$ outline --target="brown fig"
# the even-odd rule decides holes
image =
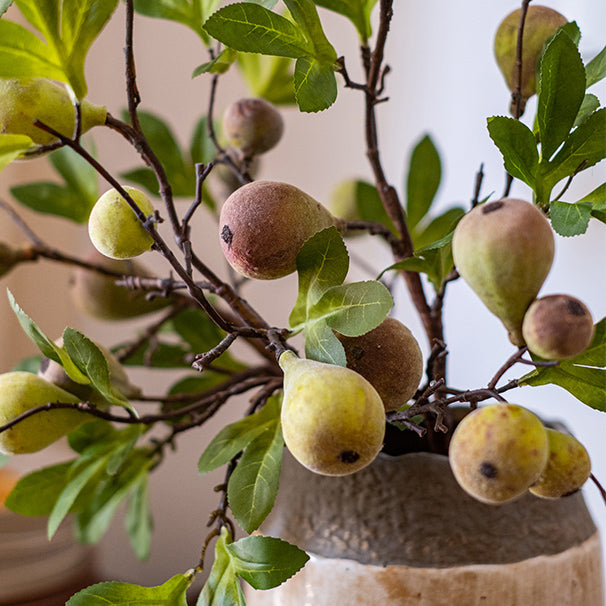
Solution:
[[[282,182],[266,181],[255,181],[239,188],[226,200],[220,212],[219,231],[222,249],[227,260],[234,269],[245,276],[258,279],[276,279],[296,271],[296,257],[302,245],[317,232],[334,225],[340,226],[341,222],[331,215],[329,211],[310,196],[296,187]]]
[[[222,122],[223,132],[229,144],[238,150],[244,158],[248,158],[264,153],[276,146],[282,136],[284,125],[280,114],[273,104],[261,98],[245,98],[237,101],[228,106],[224,113]]]
[[[396,319],[388,317],[379,326],[363,335],[355,337],[349,337],[339,334],[337,336],[344,347],[347,361],[347,367],[357,372],[370,382],[380,395],[386,411],[396,410],[403,405],[415,394],[423,375],[423,360],[421,351],[417,341],[408,328]]]
[[[476,206],[463,217],[455,229],[452,244],[453,257],[458,272],[491,312],[500,319],[508,331],[511,342],[519,346],[523,345],[522,322],[528,306],[536,297],[551,268],[554,255],[554,237],[550,224],[539,208],[524,200],[506,198]]]
[[[548,7],[531,4],[526,15],[522,43],[521,89],[522,105],[522,110],[528,98],[536,93],[536,77],[537,63],[545,43],[567,20],[563,15]],[[494,51],[497,62],[509,89],[513,91],[515,83],[517,44],[521,10],[517,9],[505,17],[499,26],[495,35],[494,44]]]
[[[594,328],[592,316],[586,305],[578,299],[568,295],[558,294],[541,297],[532,302],[524,317],[522,328],[523,337],[530,351],[538,356],[547,360],[558,360],[571,358],[580,354],[590,345],[594,332]]]

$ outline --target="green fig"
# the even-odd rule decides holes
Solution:
[[[41,450],[92,418],[85,413],[70,409],[55,409],[38,413],[18,423],[11,428],[0,433],[0,452],[7,454],[25,454]],[[78,403],[80,399],[36,375],[27,372],[15,371],[0,375],[0,425],[1,427],[32,408],[49,403]]]
[[[536,76],[537,64],[545,43],[561,26],[567,23],[567,19],[558,12],[548,7],[531,4],[526,15],[522,43],[521,95],[522,99],[522,111],[528,98],[535,94],[537,89]],[[514,87],[516,66],[517,43],[521,10],[517,9],[505,17],[499,26],[495,35],[494,44],[494,51],[498,66],[504,77],[509,89],[513,91]]]
[[[351,474],[371,463],[380,451],[385,436],[385,415],[383,405],[379,395],[369,382],[356,372],[344,367],[299,358],[291,351],[286,351],[279,357],[279,363],[284,373],[284,396],[281,414],[282,429],[285,443],[292,454],[301,464],[312,471],[322,475],[339,476]]]
[[[124,320],[154,312],[171,304],[170,298],[156,297],[150,300],[146,299],[146,292],[140,289],[133,289],[117,285],[115,278],[79,266],[73,273],[69,292],[72,300],[78,309],[87,315],[100,320],[115,321]],[[126,276],[151,277],[148,271],[136,261],[109,259],[95,249],[86,255],[86,260]]]
[[[542,498],[555,499],[572,494],[580,489],[590,476],[591,472],[591,461],[588,453],[584,446],[572,435],[549,428],[546,428],[549,444],[549,456],[548,461],[539,478],[529,489],[531,493]]]
[[[115,259],[130,259],[150,250],[154,241],[152,237],[145,229],[137,216],[126,200],[114,188],[103,194],[95,204],[89,216],[88,229],[91,241],[97,250],[107,257]],[[125,185],[124,189],[130,196],[146,217],[154,214],[154,207],[146,195],[142,191]]]
[[[416,392],[423,375],[423,360],[421,351],[417,341],[408,328],[396,319],[388,317],[376,328],[360,336],[348,337],[340,334],[336,335],[342,344],[345,350],[348,367],[361,375],[370,382],[380,395],[386,411],[396,410],[406,403]]]
[[[244,158],[249,158],[266,152],[276,146],[282,136],[284,125],[281,115],[272,103],[261,98],[246,98],[234,102],[228,106],[224,113],[222,123],[223,133],[230,145],[237,149]]]
[[[523,345],[522,322],[529,305],[536,297],[551,268],[554,255],[554,237],[550,224],[539,208],[524,200],[506,198],[477,206],[462,218],[455,229],[452,244],[453,258],[458,272],[491,312],[499,318],[507,330],[512,343],[518,346]]]
[[[39,120],[65,136],[72,137],[75,126],[75,110],[67,90],[63,87],[46,78],[12,79],[0,79],[0,133],[28,135],[36,144],[44,145],[54,142],[57,138],[34,125],[34,121]],[[105,124],[107,112],[105,108],[90,103],[84,100],[81,104],[82,133],[94,127]]]
[[[541,421],[529,410],[514,404],[493,404],[479,408],[463,418],[455,429],[449,447],[449,458],[452,471],[457,481],[464,490],[479,501],[489,504],[500,504],[514,500],[526,492],[539,478],[547,463],[549,450],[547,433]]]
[[[285,183],[261,180],[250,183],[239,188],[225,201],[220,213],[219,231],[222,249],[227,260],[234,269],[245,276],[258,279],[277,279],[296,271],[296,257],[303,243],[317,232],[331,226],[342,227],[342,222],[335,218],[329,211],[310,196],[294,186]]]
[[[522,334],[527,346],[532,353],[547,360],[560,360],[574,357],[582,353],[591,343],[594,332],[594,328],[592,316],[586,305],[578,299],[569,295],[560,294],[541,297],[532,302],[525,315],[522,326]]]

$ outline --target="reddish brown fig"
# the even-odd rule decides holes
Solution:
[[[259,279],[276,279],[296,271],[296,256],[303,243],[317,232],[334,225],[339,227],[341,223],[329,211],[310,196],[296,187],[282,182],[266,181],[255,181],[238,189],[225,201],[220,214],[219,231],[222,249],[230,265],[238,272],[248,277]]]

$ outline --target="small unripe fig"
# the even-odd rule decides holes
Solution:
[[[532,353],[547,360],[558,360],[571,358],[583,352],[591,343],[594,332],[593,320],[590,312],[586,305],[578,299],[569,295],[560,294],[544,296],[533,301],[525,314],[522,327],[522,334],[527,346]]]
[[[95,204],[89,216],[88,229],[91,241],[97,250],[107,257],[118,259],[127,259],[135,257],[151,249],[153,238],[145,229],[137,216],[126,200],[114,188],[103,194]],[[146,195],[142,191],[125,185],[124,189],[130,196],[141,211],[147,216],[154,215],[154,207]]]
[[[225,109],[222,123],[223,133],[230,145],[239,150],[242,155],[247,158],[264,153],[273,148],[281,138],[284,127],[282,117],[274,105],[262,98],[246,98],[234,102]]]
[[[462,218],[455,229],[452,244],[453,257],[458,272],[491,312],[499,318],[508,331],[511,342],[518,346],[523,345],[522,322],[528,306],[536,297],[551,268],[554,255],[554,237],[550,224],[539,208],[524,200],[506,198],[477,206]]]
[[[39,451],[77,428],[92,418],[85,413],[70,409],[54,409],[33,415],[0,434],[0,452],[7,454],[24,454]],[[49,403],[76,403],[80,401],[77,397],[65,391],[34,374],[20,371],[16,371],[0,375],[0,426],[4,425],[32,408]]]
[[[529,488],[530,492],[540,497],[556,499],[573,493],[580,489],[590,476],[591,472],[591,463],[589,455],[584,446],[575,438],[569,434],[546,427],[549,443],[549,456],[548,461],[538,480]]]
[[[545,42],[568,20],[562,15],[549,7],[530,4],[526,15],[522,43],[522,56],[521,85],[522,109],[529,97],[536,93],[536,77],[537,63]],[[520,8],[508,15],[500,24],[495,35],[494,44],[494,53],[499,67],[510,90],[514,89],[518,32],[520,23]]]
[[[78,309],[87,315],[100,320],[115,321],[128,319],[151,313],[170,305],[170,299],[162,297],[156,297],[150,300],[146,299],[145,291],[117,285],[115,278],[79,266],[73,273],[69,292],[72,300]],[[110,259],[94,249],[84,259],[126,276],[150,277],[150,273],[144,267],[136,261]]]
[[[51,143],[57,139],[52,135],[34,125],[34,121],[39,120],[63,135],[72,137],[75,127],[75,112],[73,104],[66,89],[46,78],[12,79],[0,79],[0,133],[28,135],[35,143],[43,145]],[[107,113],[105,107],[96,106],[84,100],[81,104],[82,133],[91,128],[105,123]]]
[[[386,411],[396,410],[407,402],[415,393],[423,376],[423,360],[421,351],[417,341],[408,328],[396,319],[388,317],[379,326],[363,335],[355,337],[348,337],[340,334],[336,335],[344,347],[347,361],[347,367],[358,373],[370,382],[380,395]]]
[[[245,276],[258,279],[277,279],[296,271],[296,257],[302,245],[317,232],[328,227],[341,224],[329,211],[310,196],[296,187],[285,183],[261,180],[250,183],[239,188],[225,201],[220,213],[219,230],[222,249],[227,260],[234,269]]]
[[[284,373],[284,396],[281,414],[282,429],[285,443],[292,455],[303,465],[312,471],[322,475],[337,476],[348,475],[370,464],[376,457],[382,447],[385,431],[385,413],[379,394],[362,376],[344,367],[299,358],[291,351],[286,351],[279,357],[279,363]]]
[[[541,421],[532,413],[523,407],[512,404],[495,404],[481,407],[464,417],[455,430],[449,446],[450,464],[455,478],[464,490],[479,501],[489,504],[497,504],[509,502],[524,494],[530,486],[536,482],[546,465],[549,451],[547,433]]]

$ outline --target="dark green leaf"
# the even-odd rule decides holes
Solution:
[[[309,309],[309,319],[314,320],[324,320],[329,327],[344,335],[352,337],[362,335],[378,326],[385,318],[393,305],[393,299],[387,288],[378,281],[366,281],[346,284],[332,287],[325,292],[316,304]]]
[[[229,553],[226,547],[233,541],[227,529],[223,526],[220,537],[215,544],[215,558],[207,581],[197,601],[195,606],[246,606],[244,596]]]
[[[134,551],[137,556],[140,560],[147,560],[150,554],[153,525],[153,521],[148,492],[148,474],[142,474],[137,481],[130,499],[126,514],[125,523],[129,538]]]
[[[600,103],[598,98],[594,94],[587,93],[584,97],[583,102],[580,108],[574,123],[574,127],[578,127],[587,117],[593,113],[600,107]]]
[[[88,206],[89,212],[99,196],[98,178],[95,169],[83,158],[73,150],[67,146],[54,151],[49,154],[49,159],[56,170],[62,177],[69,190],[84,198],[80,204],[84,207]],[[97,155],[93,145],[88,151],[89,151],[93,157]]]
[[[333,65],[321,63],[309,57],[303,57],[296,60],[294,76],[295,96],[300,110],[304,112],[318,112],[326,109],[333,104],[337,96],[337,86]]]
[[[354,194],[355,196],[356,206],[360,220],[377,222],[388,228],[392,233],[396,234],[398,232],[386,212],[379,194],[377,188],[370,183],[363,181],[357,180]]]
[[[336,227],[330,227],[319,232],[306,241],[299,251],[296,259],[298,276],[298,297],[289,318],[290,327],[294,328],[305,321],[308,315],[308,309],[317,302],[324,292],[330,287],[342,284],[348,274],[349,258],[346,247]]]
[[[595,324],[592,342],[586,350],[568,362],[579,365],[606,368],[606,318],[602,318],[599,322]]]
[[[578,201],[580,203],[586,202],[591,203],[592,207],[591,215],[603,222],[606,223],[606,183],[603,183],[587,195]]]
[[[37,374],[39,370],[42,356],[38,355],[33,355],[35,356],[30,356],[23,359],[13,366],[11,370],[14,371],[22,371],[29,372],[33,374]]]
[[[531,130],[521,122],[512,118],[499,116],[488,118],[488,130],[491,137],[503,156],[505,168],[510,175],[521,180],[534,188],[535,175],[539,158],[535,137]]]
[[[87,199],[77,195],[72,191],[55,183],[47,182],[38,182],[15,186],[10,189],[12,195],[19,203],[40,213],[63,217],[78,223],[85,223],[88,219],[92,206]]]
[[[122,172],[120,175],[123,179],[141,186],[154,196],[159,196],[159,186],[153,170],[149,168],[140,168]]]
[[[309,321],[305,327],[305,352],[306,358],[341,366],[346,366],[346,358],[343,346],[333,331],[323,319],[316,321]]]
[[[585,67],[586,73],[586,87],[588,88],[606,77],[606,47],[604,47],[592,60],[587,63]]]
[[[71,462],[64,462],[34,471],[20,478],[4,503],[5,507],[18,514],[28,516],[45,516],[51,513],[56,501],[66,485]]]
[[[191,361],[189,357],[191,353],[190,349],[183,346],[167,343],[160,341],[152,346],[148,343],[143,343],[136,352],[126,360],[122,362],[126,366],[150,366],[156,368],[186,368],[191,369]]]
[[[296,58],[313,55],[313,47],[306,39],[299,27],[291,21],[257,4],[242,2],[226,6],[214,13],[204,24],[204,29],[213,37],[227,46],[241,51]]]
[[[231,510],[239,524],[247,533],[251,533],[258,528],[272,509],[278,490],[284,442],[282,436],[279,418],[279,406],[268,403],[265,407],[269,405],[276,408],[278,412],[273,424],[267,426],[264,431],[251,441],[246,448],[229,480],[228,487],[228,499]]]
[[[426,227],[418,226],[416,231],[413,235],[413,240],[417,252],[425,247],[430,246],[433,248],[438,248],[447,243],[442,241],[445,237],[450,236],[449,242],[452,238],[452,234],[457,223],[465,213],[464,209],[460,207],[455,207],[449,209],[429,222]]]
[[[121,433],[120,430],[115,429],[111,423],[105,420],[99,419],[93,419],[72,432],[68,436],[68,442],[71,449],[80,454],[84,452],[87,448],[101,444],[106,444],[110,445],[114,442],[119,442]]]
[[[372,31],[370,16],[371,12],[377,1],[378,0],[316,0],[316,4],[340,14],[348,18],[355,26],[363,42],[370,38]]]
[[[565,237],[579,235],[585,233],[587,229],[591,215],[592,206],[588,203],[581,203],[571,204],[557,200],[550,202],[550,216],[552,225],[555,231],[560,235]]]
[[[408,169],[407,184],[407,200],[406,211],[408,224],[413,229],[426,215],[433,201],[439,186],[441,178],[441,163],[438,151],[430,137],[426,135],[417,144],[412,153]]]
[[[252,414],[228,425],[221,430],[209,444],[198,461],[198,471],[203,474],[213,470],[227,463],[260,435],[271,430],[279,417],[279,401],[272,397],[259,411]]]
[[[208,122],[206,116],[202,116],[198,121],[195,126],[191,140],[189,153],[192,163],[208,163],[213,160],[216,154],[216,149],[209,135],[208,128]]]
[[[0,134],[0,171],[3,169],[14,160],[18,158],[21,153],[29,148],[33,146],[33,142],[28,136],[22,135]],[[0,36],[1,36],[2,25],[2,20],[0,20]],[[0,37],[0,62],[1,60],[1,46],[2,42]]]
[[[541,144],[542,158],[547,161],[565,139],[574,123],[585,94],[585,70],[578,50],[572,39],[565,32],[559,31],[546,46],[539,63],[537,121]]]
[[[186,592],[193,580],[193,574],[187,573],[176,575],[162,585],[155,587],[147,587],[121,582],[108,582],[96,584],[86,588],[76,594],[69,599],[65,606],[187,606]]]
[[[302,568],[309,559],[308,555],[298,547],[278,538],[263,536],[249,536],[227,545],[227,550],[231,557],[236,573],[253,587],[259,590],[266,590],[277,586],[286,581]]]

